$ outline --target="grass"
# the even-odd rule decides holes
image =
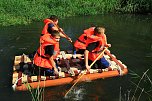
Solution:
[[[136,79],[137,81],[136,83],[132,81],[130,81],[133,86],[135,87],[134,90],[127,90],[127,91],[123,96],[122,89],[120,86],[119,101],[142,101],[143,97],[145,97],[144,99],[147,101],[152,101],[152,93],[151,95],[152,89],[152,81],[149,75],[148,76],[149,69],[145,71],[141,76],[135,73],[135,72],[130,70],[130,74],[132,79]],[[30,92],[30,93],[32,97],[32,101],[44,101],[44,88],[39,88],[39,87],[38,85],[37,89],[32,89],[28,83],[27,83],[26,87],[27,87]]]
[[[132,85],[136,88],[133,90],[128,90],[126,94],[125,93],[123,97],[122,94],[121,86],[120,89],[119,101],[142,101],[142,99],[145,99],[145,101],[152,101],[152,92],[151,94],[152,90],[152,81],[149,75],[148,76],[149,69],[145,71],[142,75],[142,76],[139,75],[132,71],[130,71],[131,73],[129,74],[133,77],[131,78],[134,79],[138,80],[136,83],[132,81],[130,81]]]
[[[25,86],[30,93],[32,98],[32,101],[44,101],[44,95],[45,81],[44,84],[44,88],[39,88],[39,84],[38,83],[38,87],[35,89],[32,88],[28,82],[23,84],[25,85]],[[17,82],[21,79],[23,78],[19,78],[19,80],[18,78],[12,87],[15,92],[15,87],[17,86]],[[40,82],[41,81],[37,82],[40,83]]]
[[[103,14],[108,13],[134,13],[147,12],[151,13],[152,9],[152,1],[150,0],[0,0],[0,25],[2,26],[6,26],[24,24],[28,24],[32,22],[33,21],[39,21],[43,19],[48,17],[53,14],[58,16],[61,18],[72,16],[91,15]]]
[[[42,88],[39,87],[39,83],[36,89],[33,89],[28,82],[25,84],[26,87],[30,93],[32,98],[32,101],[44,101],[44,97],[45,83],[45,79],[44,82],[44,87]],[[37,82],[40,83],[40,80]]]
[[[38,85],[37,89],[35,89],[31,88],[30,84],[28,82],[26,86],[30,93],[32,97],[32,101],[44,101],[44,88],[39,88],[39,87]]]
[[[25,85],[28,90],[30,93],[32,97],[32,101],[44,101],[44,97],[45,85],[45,79],[44,82],[44,87],[42,88],[39,87],[39,82],[40,84],[41,80],[38,80],[38,85],[36,89],[33,89],[27,81],[27,85]],[[39,75],[40,73],[40,66],[39,68]],[[44,75],[45,77],[45,72]]]

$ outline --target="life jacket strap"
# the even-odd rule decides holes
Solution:
[[[79,39],[77,39],[78,41],[84,44],[87,44]]]
[[[104,50],[101,50],[97,51],[91,52],[97,54],[102,52]]]

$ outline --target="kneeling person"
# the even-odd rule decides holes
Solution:
[[[92,40],[94,41],[90,40],[90,42],[88,39],[89,43],[86,48],[84,55],[85,55],[85,65],[87,70],[89,71],[91,67],[90,66],[91,63],[97,59],[97,58],[102,52],[105,46],[106,48],[107,46],[110,47],[111,45],[112,44],[107,44],[106,35],[105,37],[104,31],[105,33],[105,28],[101,27],[96,27],[95,30],[97,32],[94,34],[100,38],[102,39],[100,40]],[[92,68],[95,69],[95,68],[106,69],[110,70],[111,69],[110,66],[109,62],[105,59],[103,55],[96,61],[97,66],[95,65],[94,64]]]
[[[35,70],[36,71],[35,74],[38,75],[57,75],[59,74],[58,70],[57,65],[55,62],[55,60],[57,56],[58,55],[60,50],[59,48],[59,44],[60,36],[59,32],[54,30],[50,36],[50,34],[46,35],[48,34],[44,34],[52,41],[46,42],[41,43],[41,45],[38,49],[34,57],[34,60],[33,60],[35,67],[36,65]]]

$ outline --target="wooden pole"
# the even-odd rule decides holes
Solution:
[[[71,38],[69,37],[61,30],[59,26],[55,24],[60,32],[64,35],[65,35],[66,38],[69,39]],[[72,40],[69,41],[72,43]]]
[[[85,71],[77,80],[70,89],[66,92],[65,97],[72,89],[79,81],[83,76],[85,73]],[[107,48],[108,47],[106,47],[95,60],[95,62],[94,60],[90,66],[90,69],[98,59],[103,55]]]

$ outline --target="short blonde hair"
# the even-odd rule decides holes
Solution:
[[[105,28],[103,27],[97,26],[99,27],[95,27],[94,32],[96,34],[101,34],[105,32]]]

